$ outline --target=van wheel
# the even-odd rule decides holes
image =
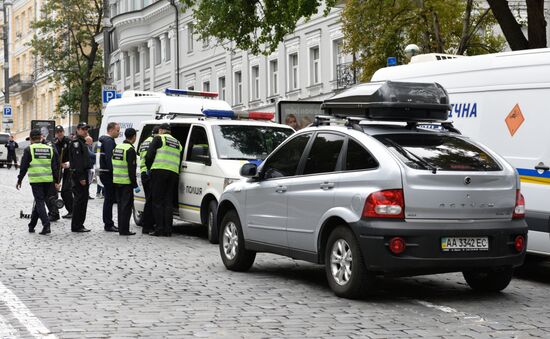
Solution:
[[[508,286],[513,276],[513,268],[509,267],[500,267],[502,268],[490,269],[492,268],[464,271],[463,274],[464,278],[470,287],[474,290],[484,292],[500,292]]]
[[[344,226],[340,226],[333,230],[328,239],[325,254],[325,267],[327,279],[330,287],[337,296],[352,299],[361,297],[367,294],[374,286],[374,276],[366,269],[358,243],[354,235],[350,229]]]
[[[206,217],[206,225],[208,232],[208,240],[213,244],[217,244],[219,241],[218,230],[216,224],[216,217],[218,205],[215,200],[211,200],[208,205]]]
[[[253,264],[256,256],[256,252],[247,250],[245,248],[245,243],[242,231],[241,223],[236,211],[232,210],[223,216],[220,230],[219,245],[220,254],[223,262],[227,269],[234,271],[247,271]]]
[[[133,216],[134,221],[137,226],[143,226],[143,213],[138,213],[134,207],[132,208]]]

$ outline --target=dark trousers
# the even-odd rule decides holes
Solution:
[[[115,188],[113,182],[113,178],[112,173],[102,172],[100,175],[100,179],[103,185],[104,196],[103,207],[103,223],[105,229],[112,227],[114,227],[113,216],[113,206],[116,201],[116,193]]]
[[[89,183],[86,178],[86,183],[84,186],[80,184],[80,180],[76,175],[72,175],[73,187],[74,202],[73,207],[73,216],[71,220],[71,230],[77,230],[83,227],[86,217],[88,201],[89,193]]]
[[[50,222],[46,211],[45,202],[47,198],[50,187],[54,183],[34,183],[36,184],[31,184],[32,192],[34,199],[34,207],[32,211],[31,218],[29,225],[30,228],[35,228],[39,218],[44,228],[50,228]]]
[[[141,177],[142,185],[144,190],[145,198],[145,204],[143,213],[142,217],[143,227],[143,231],[153,231],[154,229],[153,201],[152,198],[151,177],[145,173],[141,173]]]
[[[7,159],[7,165],[8,169],[10,169],[12,165],[12,161],[17,169],[18,166],[16,153],[14,152],[12,153],[8,152]]]
[[[165,170],[153,170],[151,173],[151,182],[154,218],[156,224],[155,231],[164,234],[171,234],[173,222],[174,194],[178,188],[179,176],[173,172]]]
[[[62,199],[64,203],[64,205],[68,213],[72,213],[73,209],[73,195],[71,175],[70,171],[67,169],[63,169],[62,181],[61,196]]]
[[[130,219],[132,215],[133,201],[134,203],[133,189],[131,185],[115,185],[117,201],[118,225],[119,233],[122,234],[128,233],[130,229],[129,228]]]
[[[55,202],[57,200],[58,196],[58,192],[57,192],[53,183],[52,182],[49,186],[45,203],[47,207],[48,211],[48,215],[52,218],[59,219],[59,210],[56,205]]]

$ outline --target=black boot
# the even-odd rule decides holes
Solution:
[[[39,234],[43,235],[47,235],[47,234],[51,233],[50,226],[44,226],[42,230]]]

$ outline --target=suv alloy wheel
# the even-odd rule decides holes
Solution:
[[[253,264],[256,256],[256,252],[250,251],[245,249],[245,244],[240,220],[235,210],[231,210],[223,216],[220,232],[219,247],[222,260],[227,269],[235,271],[247,271]]]
[[[351,230],[348,227],[340,226],[333,230],[329,237],[326,245],[325,258],[325,268],[327,279],[331,288],[337,296],[348,298],[358,298],[363,296],[369,292],[373,287],[374,283],[374,277],[366,269],[364,263],[357,241]]]

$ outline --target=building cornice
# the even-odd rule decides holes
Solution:
[[[111,22],[114,28],[120,28],[126,26],[134,25],[138,24],[142,24],[157,16],[161,15],[166,12],[172,10],[171,4],[167,1],[157,1],[152,4],[140,10],[132,11],[123,13],[116,16],[111,19]]]

